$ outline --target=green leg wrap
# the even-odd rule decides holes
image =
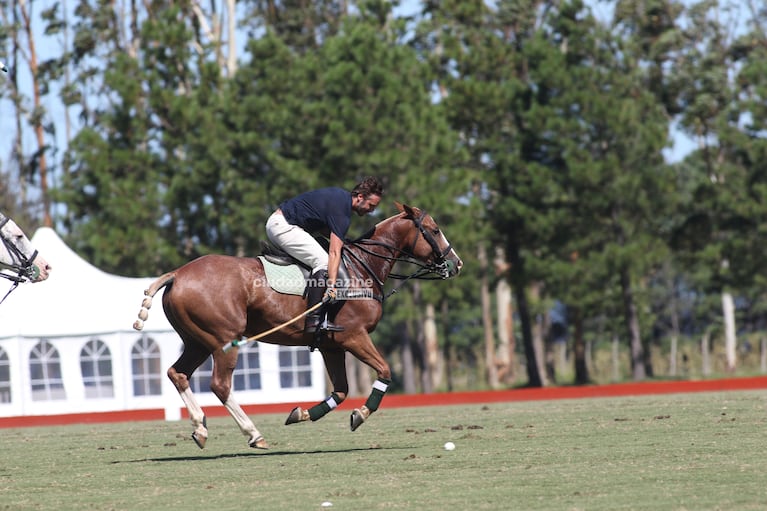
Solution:
[[[388,389],[388,387],[391,383],[391,380],[379,378],[374,382],[371,393],[366,402],[365,405],[372,413],[377,410],[382,400],[384,395]]]
[[[309,415],[311,420],[315,421],[321,418],[333,409],[337,407],[341,400],[339,398],[336,393],[332,393],[326,400],[316,405],[309,409]]]

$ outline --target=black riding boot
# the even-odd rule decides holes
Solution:
[[[314,333],[318,328],[323,331],[342,332],[344,328],[332,322],[327,319],[327,306],[324,306],[306,316],[304,333]],[[307,310],[322,301],[326,286],[327,273],[324,271],[319,271],[312,274],[307,283],[306,298],[307,296]]]

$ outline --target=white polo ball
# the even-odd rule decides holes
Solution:
[[[455,445],[453,442],[446,442],[444,445],[444,449],[448,451],[450,451],[454,450],[456,446]]]

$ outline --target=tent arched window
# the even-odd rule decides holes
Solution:
[[[12,401],[10,371],[10,363],[8,355],[5,349],[0,348],[0,403],[11,403]]]
[[[114,397],[114,385],[112,371],[112,364],[111,353],[107,345],[102,341],[98,339],[90,339],[83,347],[80,353],[80,365],[86,398],[109,398]]]
[[[134,396],[138,396],[161,395],[161,357],[159,345],[151,337],[143,336],[132,346],[131,356],[133,391]]]
[[[33,348],[30,354],[30,382],[33,401],[58,400],[66,399],[66,393],[62,377],[61,362],[59,353],[52,343],[47,340],[40,340]]]
[[[233,383],[235,391],[250,390],[259,390],[262,388],[260,363],[260,357],[257,343],[251,343],[246,346],[241,346],[234,375]]]
[[[310,353],[305,347],[291,346],[279,346],[280,383],[281,388],[311,387],[311,372]]]

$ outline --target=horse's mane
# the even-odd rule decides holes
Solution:
[[[403,217],[407,213],[401,212],[382,220],[358,237],[347,241],[351,243],[357,243],[368,240],[372,239],[375,232],[382,224],[392,221],[397,218]]]

